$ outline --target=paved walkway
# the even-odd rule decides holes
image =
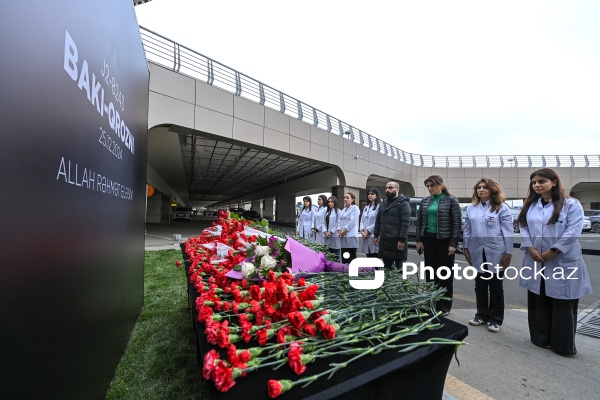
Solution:
[[[507,309],[503,326],[500,333],[489,332],[486,327],[469,327],[468,345],[459,347],[457,354],[460,366],[454,359],[451,363],[445,386],[444,400],[519,399],[543,400],[552,399],[600,399],[600,339],[578,334],[576,340],[578,354],[570,358],[558,355],[549,350],[536,347],[529,340],[527,313],[525,309]],[[197,225],[183,222],[168,224],[146,226],[146,250],[180,249],[180,243],[199,234]],[[453,309],[448,318],[464,324],[476,313],[474,309]],[[588,319],[595,313],[600,313],[600,299],[578,314],[578,321]],[[173,235],[181,235],[181,240],[174,240]]]

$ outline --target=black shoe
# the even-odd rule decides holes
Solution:
[[[575,348],[573,353],[569,353],[558,351],[554,349],[551,349],[553,352],[559,355],[568,357],[571,356],[575,356],[577,354],[577,350]],[[547,347],[550,348],[550,346]]]

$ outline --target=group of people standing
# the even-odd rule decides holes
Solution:
[[[359,223],[360,209],[355,205],[356,197],[354,193],[349,192],[344,195],[344,207],[339,209],[337,197],[333,196],[328,198],[324,195],[318,195],[318,207],[315,211],[312,207],[312,199],[308,196],[303,198],[304,206],[298,218],[297,229],[297,234],[306,239],[328,246],[329,251],[337,255],[338,259],[345,263],[349,263],[355,258],[359,244]]]
[[[564,355],[576,355],[575,336],[579,298],[592,293],[591,284],[578,239],[583,227],[583,210],[579,201],[566,195],[558,175],[553,169],[544,168],[534,171],[530,176],[530,186],[517,220],[521,234],[520,249],[524,251],[519,284],[528,290],[527,297],[530,338],[534,344]],[[514,238],[513,219],[499,183],[489,178],[481,178],[474,184],[471,204],[467,208],[463,222],[458,199],[451,195],[440,176],[432,175],[423,181],[430,194],[421,200],[416,217],[416,249],[418,254],[424,254],[424,263],[436,272],[442,267],[453,268],[462,226],[463,234],[463,250],[465,258],[478,271],[475,278],[476,314],[468,323],[473,326],[485,325],[490,332],[499,332],[504,319],[504,304],[503,273],[511,264]],[[376,188],[368,189],[368,200],[361,217],[352,192],[344,195],[344,208],[339,210],[336,197],[319,196],[319,209],[312,211],[310,196],[304,198],[304,208],[298,220],[298,234],[308,239],[324,244],[346,264],[354,260],[362,236],[361,251],[368,257],[380,257],[386,267],[400,269],[407,258],[406,242],[411,218],[410,200],[401,193],[398,182],[388,182],[384,200]],[[435,273],[426,275],[426,280],[446,289],[446,298],[435,304],[445,317],[452,309],[453,275],[441,277]]]
[[[520,248],[524,253],[520,274],[519,285],[527,289],[528,321],[531,342],[537,346],[550,349],[556,353],[567,356],[576,354],[575,338],[579,298],[592,293],[591,284],[578,239],[583,229],[583,209],[578,200],[567,196],[557,173],[548,167],[531,172],[528,192],[516,221],[520,228],[521,238]],[[499,183],[492,179],[482,178],[473,187],[472,204],[467,207],[463,224],[464,254],[467,261],[478,270],[475,280],[475,289],[477,313],[468,323],[473,326],[486,325],[491,332],[499,332],[504,318],[504,293],[503,286],[504,270],[511,265],[514,235],[512,215],[507,205]],[[424,206],[435,201],[436,193],[430,190],[431,197],[423,199],[420,216],[427,216],[428,220],[425,226],[425,237],[430,216]],[[448,265],[453,265],[454,246],[451,238],[447,249]],[[424,237],[422,244],[416,247],[425,246],[427,265],[427,243]],[[433,180],[424,183],[439,186],[441,182]],[[455,211],[451,211],[453,221],[460,215]],[[437,238],[444,237],[438,225]],[[451,305],[451,301],[442,305],[442,310]],[[438,208],[437,221],[443,220]],[[451,297],[451,288],[446,296]]]
[[[575,338],[579,298],[592,293],[591,284],[578,239],[582,233],[584,215],[582,207],[578,200],[567,196],[562,186],[560,178],[553,169],[543,168],[530,173],[530,186],[517,220],[521,235],[520,249],[524,251],[519,285],[527,289],[528,321],[531,342],[539,347],[548,348],[556,353],[569,356],[576,354]],[[502,282],[504,270],[511,264],[513,241],[513,220],[499,184],[491,179],[481,179],[474,187],[472,204],[468,207],[464,227],[464,254],[468,262],[479,270],[475,283],[477,314],[468,322],[475,326],[487,323],[489,331],[499,332],[504,316],[504,296]]]

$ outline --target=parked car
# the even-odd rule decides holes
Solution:
[[[586,216],[584,216],[584,221],[582,231],[587,232],[591,231],[592,224],[590,218]]]
[[[588,217],[589,217],[591,224],[591,232],[596,233],[600,233],[600,210],[584,210],[584,215]]]
[[[176,207],[173,211],[172,216],[173,220],[178,219],[183,219],[190,220],[192,212],[190,208],[184,207]]]
[[[512,208],[510,209],[512,214],[513,214],[513,229],[515,233],[519,233],[520,231],[519,224],[518,226],[517,219],[521,209],[520,207],[518,208]],[[584,217],[584,222],[583,226],[582,231],[587,232],[591,230],[592,228],[592,222],[591,222],[589,217],[585,216]]]
[[[410,198],[410,202],[411,214],[410,223],[408,233],[408,238],[414,240],[416,236],[417,213],[420,207],[421,202],[422,198],[416,197],[414,198]],[[466,211],[461,211],[461,223],[459,240],[457,248],[457,253],[463,253],[463,228]]]
[[[231,208],[227,211],[237,214],[239,217],[246,210],[242,208]]]
[[[240,216],[246,220],[259,221],[262,219],[260,214],[258,212],[251,210],[246,210],[242,212]]]
[[[518,223],[517,221],[519,214],[521,210],[521,207],[510,207],[510,212],[512,213],[513,219],[513,231],[514,233],[518,233],[520,232],[520,228]]]

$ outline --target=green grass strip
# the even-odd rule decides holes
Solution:
[[[144,290],[144,305],[130,338],[129,342],[106,394],[106,400],[138,399],[142,400],[187,399],[203,400],[210,398],[201,374],[201,366],[197,365],[195,335],[192,327],[191,314],[188,308],[184,266],[177,270],[174,263],[177,259],[182,260],[182,252],[174,250],[145,251]]]

